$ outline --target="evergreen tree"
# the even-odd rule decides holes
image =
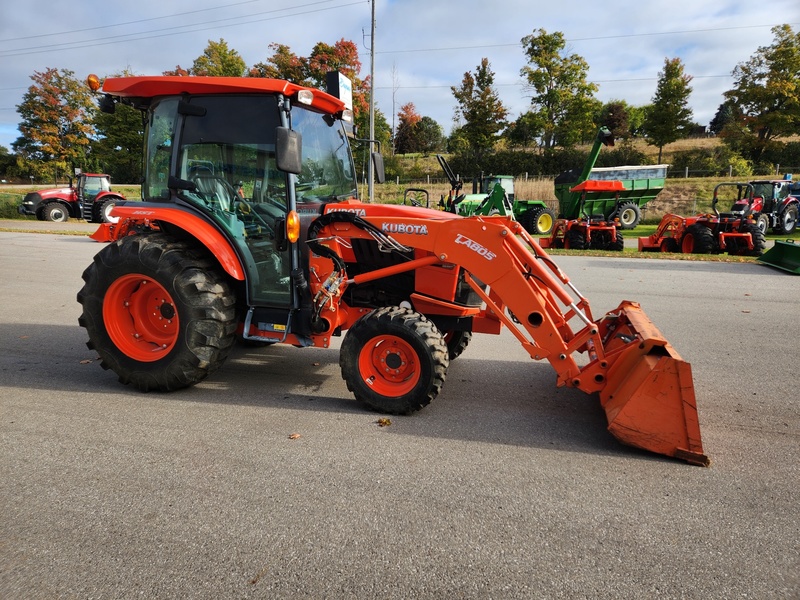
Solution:
[[[109,114],[98,111],[95,116],[96,137],[91,144],[91,153],[100,171],[109,174],[114,182],[123,183],[139,183],[142,178],[142,156],[144,129],[141,111],[125,104],[117,103],[114,114]]]
[[[507,124],[506,120],[508,112],[494,87],[494,75],[487,58],[483,58],[474,73],[465,72],[460,87],[450,87],[457,102],[454,121],[464,121],[460,128],[460,136],[466,141],[468,151],[478,163],[492,149],[500,134]]]
[[[648,144],[659,148],[658,163],[662,160],[663,147],[687,136],[690,132],[693,124],[692,119],[692,112],[687,103],[692,90],[689,84],[693,77],[684,73],[684,66],[679,58],[666,58],[664,68],[660,73],[652,104],[646,114],[644,125]]]

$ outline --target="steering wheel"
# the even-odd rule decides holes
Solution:
[[[274,226],[269,224],[258,211],[254,209],[252,205],[246,200],[240,198],[234,202],[234,212],[241,221],[245,223],[247,228],[248,221],[251,226],[262,226],[267,233],[274,238],[275,236],[275,230]],[[253,233],[261,233],[259,231]]]

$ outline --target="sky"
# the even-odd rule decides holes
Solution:
[[[222,39],[251,66],[270,57],[269,43],[286,44],[296,55],[307,56],[316,43],[350,40],[358,44],[363,77],[369,75],[373,56],[376,106],[392,125],[401,106],[411,101],[420,115],[433,118],[450,134],[456,104],[450,87],[459,86],[466,72],[474,72],[485,56],[495,74],[495,87],[512,120],[530,107],[530,95],[519,72],[527,64],[520,39],[540,29],[565,34],[568,52],[582,56],[589,65],[588,79],[598,85],[600,101],[623,100],[636,107],[651,102],[665,59],[679,57],[693,80],[689,102],[695,121],[707,126],[733,83],[732,70],[774,39],[770,27],[785,23],[800,31],[800,2],[796,0],[651,0],[637,3],[618,0],[565,0],[545,3],[534,0],[374,0],[375,36],[371,40],[372,0],[186,0],[121,2],[117,0],[74,0],[70,2],[0,0],[0,145],[9,149],[19,135],[17,106],[31,83],[30,76],[50,68],[71,70],[81,81],[91,72],[103,77],[126,70],[141,75],[157,75],[179,65],[188,69],[210,42]]]

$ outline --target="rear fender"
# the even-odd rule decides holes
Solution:
[[[241,261],[227,238],[211,223],[186,210],[179,208],[155,206],[151,204],[138,203],[134,204],[130,203],[122,205],[116,205],[111,214],[121,219],[130,219],[136,221],[143,221],[147,220],[162,223],[167,223],[182,230],[196,239],[213,254],[227,274],[239,281],[245,281],[245,272]]]

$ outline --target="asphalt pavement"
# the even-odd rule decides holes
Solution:
[[[451,364],[442,394],[426,409],[382,427],[352,399],[339,375],[337,350],[236,347],[224,367],[196,387],[170,394],[140,393],[117,382],[115,374],[101,369],[78,323],[81,273],[102,246],[87,237],[0,231],[0,554],[0,598],[233,598],[394,598],[800,599],[800,422],[797,387],[800,278],[757,264],[563,256],[556,260],[591,303],[596,318],[625,299],[638,301],[679,353],[692,364],[704,445],[713,465],[703,469],[622,446],[608,434],[598,400],[575,390],[555,387],[555,375],[548,363],[531,361],[512,335],[476,336],[464,355]]]

